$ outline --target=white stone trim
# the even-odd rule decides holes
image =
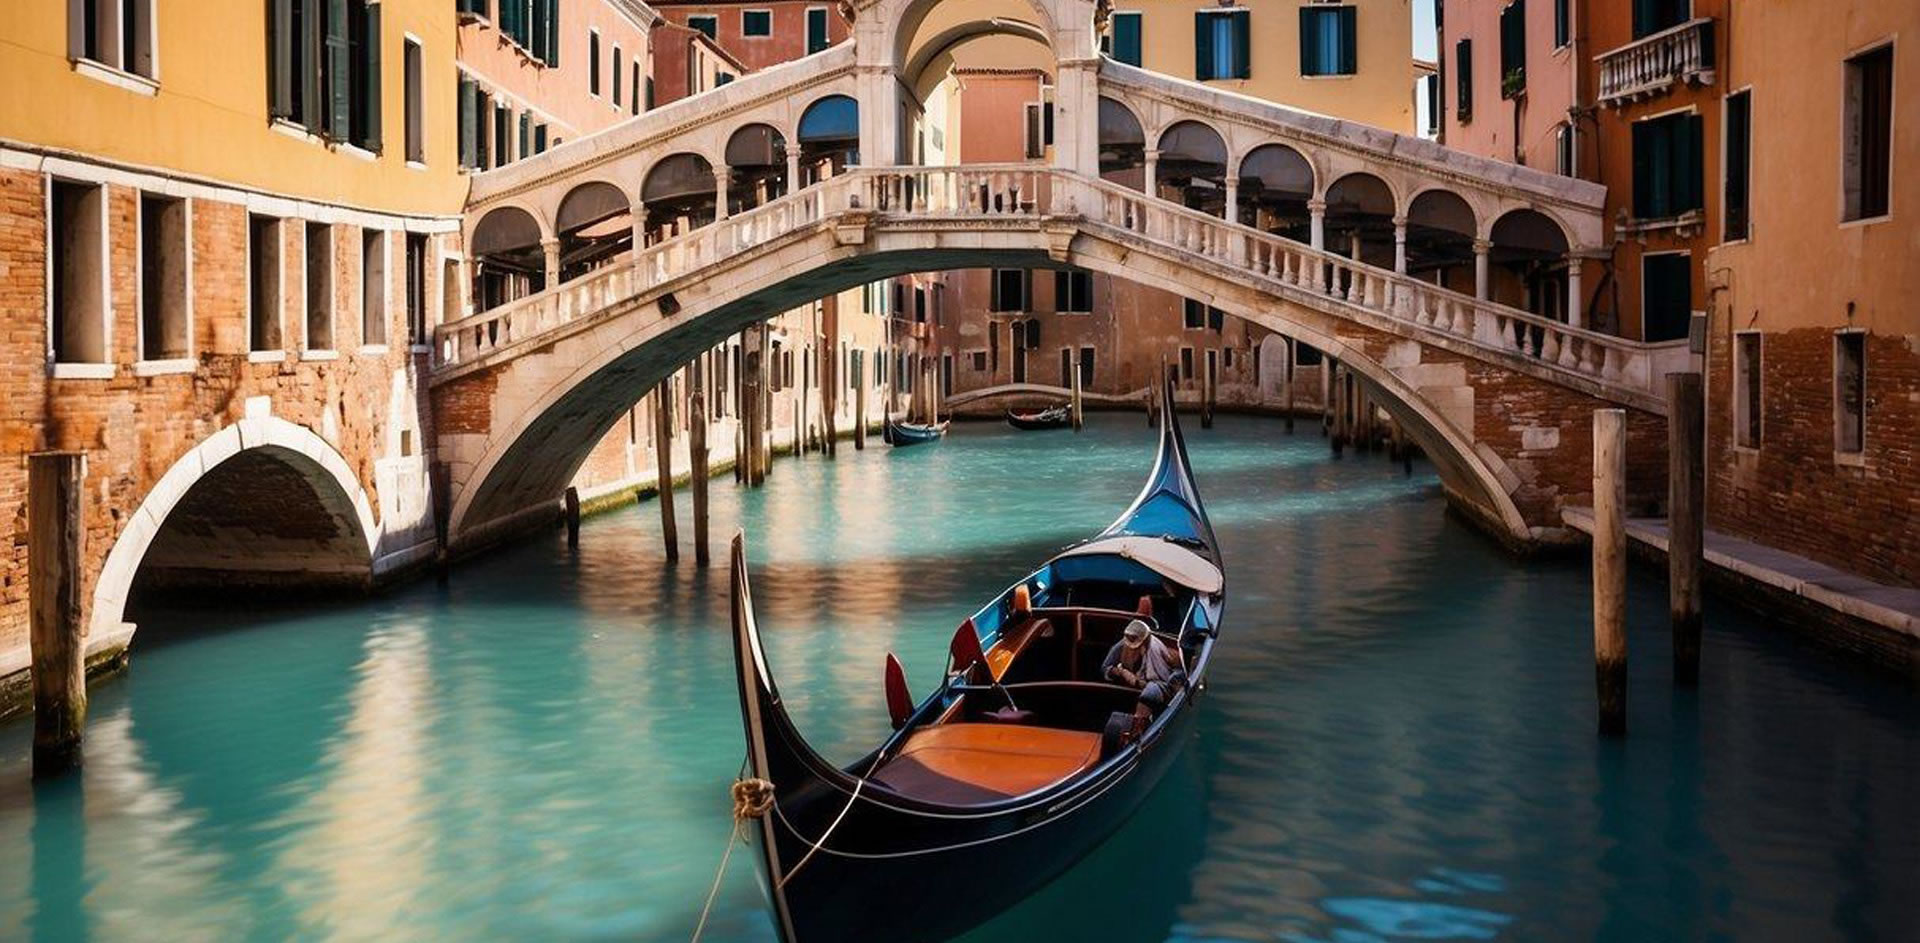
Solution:
[[[153,97],[157,95],[159,84],[156,80],[125,71],[90,59],[81,58],[72,61],[72,68],[75,73],[125,90],[141,96]]]
[[[317,434],[301,425],[270,416],[249,416],[214,433],[177,460],[150,489],[115,538],[98,575],[90,612],[89,635],[109,634],[124,624],[125,600],[145,553],[169,514],[199,480],[223,462],[248,449],[270,448],[302,455],[334,482],[351,505],[371,566],[380,534],[368,497],[346,459]]]
[[[189,358],[137,361],[133,366],[133,374],[138,377],[149,377],[193,372],[198,363],[190,357]]]

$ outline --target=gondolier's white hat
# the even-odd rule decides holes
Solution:
[[[1144,645],[1149,634],[1149,628],[1143,621],[1136,619],[1129,622],[1123,632],[1123,639],[1128,648],[1137,648]]]

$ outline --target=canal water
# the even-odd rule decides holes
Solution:
[[[1205,711],[1181,760],[1132,822],[1067,876],[969,936],[974,941],[1825,940],[1912,939],[1920,922],[1920,698],[1709,599],[1703,686],[1697,694],[1669,688],[1662,581],[1652,570],[1632,573],[1630,740],[1594,738],[1588,583],[1579,559],[1520,564],[1448,515],[1430,468],[1406,476],[1379,456],[1332,461],[1317,433],[1287,437],[1277,421],[1226,416],[1211,432],[1189,428],[1193,460],[1225,550],[1231,596]],[[300,609],[145,613],[131,673],[94,693],[83,776],[38,790],[29,783],[30,724],[0,729],[0,939],[486,938],[687,940],[729,835],[727,786],[743,759],[721,567],[663,566],[655,505],[590,519],[574,554],[557,533],[458,569],[449,588],[415,584],[375,601]],[[1080,436],[964,424],[939,446],[779,462],[763,491],[715,485],[715,540],[744,526],[771,663],[806,734],[838,761],[857,757],[886,731],[881,659],[898,651],[917,693],[935,683],[952,627],[981,600],[1059,546],[1108,523],[1144,478],[1153,440],[1139,417],[1098,416]],[[765,941],[773,933],[746,859],[737,853],[719,891],[705,939]]]

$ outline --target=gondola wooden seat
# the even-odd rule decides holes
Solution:
[[[1095,732],[1003,724],[947,723],[927,727],[911,734],[895,757],[876,769],[871,780],[904,795],[933,802],[957,804],[984,804],[1028,793],[1090,770],[1100,760],[1100,734]]]

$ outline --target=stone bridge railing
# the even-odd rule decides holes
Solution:
[[[1486,357],[1516,359],[1659,412],[1659,381],[1668,370],[1685,369],[1686,342],[1650,344],[1574,327],[1512,307],[1472,297],[1205,214],[1116,185],[1036,164],[858,169],[753,209],[617,259],[606,267],[538,294],[441,326],[435,331],[437,372],[443,376],[510,354],[508,348],[541,340],[568,325],[683,278],[722,271],[748,249],[845,221],[900,227],[923,221],[951,230],[957,221],[1002,228],[1009,216],[1033,219],[1035,248],[1046,248],[1041,219],[1069,225],[1080,232],[1138,243],[1203,265],[1224,268],[1282,298],[1333,314],[1395,321],[1409,336],[1442,338]]]

